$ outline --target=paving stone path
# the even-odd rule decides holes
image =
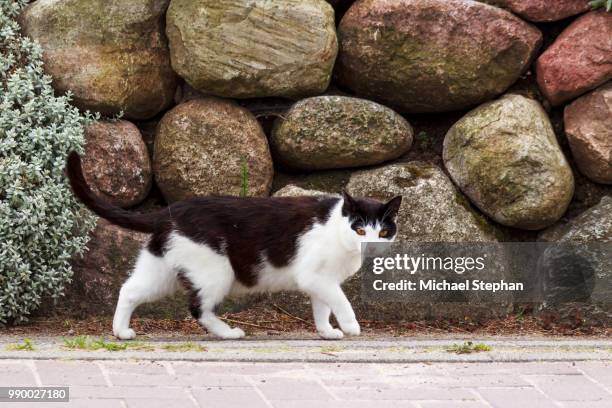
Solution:
[[[0,386],[35,386],[70,385],[70,403],[0,403],[3,408],[49,407],[126,408],[234,408],[409,408],[531,408],[612,408],[612,361],[518,362],[390,363],[311,363],[147,361],[123,360],[50,360],[0,359]]]

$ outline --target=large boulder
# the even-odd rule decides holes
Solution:
[[[612,82],[609,83],[576,100],[565,108],[564,113],[565,130],[574,159],[581,172],[596,183],[612,184]]]
[[[403,197],[397,218],[398,228],[398,240],[422,242],[481,242],[496,241],[500,235],[498,230],[483,217],[476,212],[439,167],[429,163],[414,161],[406,163],[399,163],[353,173],[346,187],[350,194],[369,197],[384,201],[398,195]]]
[[[168,9],[166,31],[169,38],[173,69],[193,87],[202,92],[219,96],[241,98],[272,96],[296,97],[321,93],[329,84],[337,50],[333,8],[323,0],[256,0],[247,2],[223,0],[172,0]]]
[[[520,16],[530,21],[537,22],[547,22],[560,20],[590,10],[589,0],[557,0],[553,1],[547,0],[498,0],[498,4],[509,9]]]
[[[151,117],[168,107],[172,102],[176,86],[176,76],[171,68],[167,42],[163,32],[163,20],[168,1],[161,0],[40,0],[30,4],[21,15],[21,25],[26,35],[41,43],[45,70],[52,78],[54,87],[59,93],[72,92],[74,104],[83,109],[87,109],[109,115],[124,111],[126,118],[142,119]]]
[[[408,112],[437,112],[463,109],[492,98],[506,90],[528,67],[542,40],[541,32],[505,10],[478,2],[457,0],[360,0],[353,4],[344,16],[339,26],[341,49],[338,60],[338,74],[340,81],[360,95],[384,102]]]
[[[443,159],[450,176],[459,187],[482,211],[501,224],[513,227],[532,230],[541,229],[557,221],[565,212],[573,194],[574,186],[573,174],[558,144],[548,117],[538,102],[519,95],[509,94],[495,101],[486,103],[471,111],[450,128],[444,140]]]
[[[553,105],[559,105],[588,91],[612,79],[612,14],[602,10],[588,13],[577,19],[560,34],[555,41],[538,59],[536,65],[537,82],[542,92]]]
[[[276,121],[270,140],[271,147],[276,161],[288,167],[306,170],[315,170],[364,166],[376,164],[397,158],[410,149],[414,133],[409,123],[391,109],[370,101],[342,96],[321,96],[305,99],[297,103],[281,118]]]
[[[113,204],[123,207],[130,207],[140,203],[147,195],[151,186],[152,178],[151,163],[146,146],[139,130],[134,124],[124,120],[113,122],[96,122],[85,129],[86,152],[83,158],[83,169],[86,180],[95,192]]]
[[[250,196],[265,196],[269,194],[273,175],[273,165],[266,137],[256,118],[247,110],[229,101],[215,98],[192,100],[177,106],[164,115],[158,126],[154,149],[154,172],[157,183],[167,200],[174,201],[213,194],[230,195],[239,195],[245,193]]]

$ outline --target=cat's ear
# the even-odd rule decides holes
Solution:
[[[342,190],[343,204],[342,210],[343,214],[353,214],[356,212],[357,208],[357,204],[353,197],[345,190]]]
[[[402,199],[402,196],[396,196],[387,202],[384,206],[384,213],[386,217],[389,217],[393,219],[396,217],[400,207]]]

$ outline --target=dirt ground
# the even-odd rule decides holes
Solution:
[[[395,337],[461,335],[490,336],[565,336],[612,337],[612,328],[605,326],[587,326],[578,317],[573,321],[556,321],[554,316],[541,315],[537,317],[527,314],[515,314],[502,319],[495,319],[484,322],[439,320],[435,321],[417,321],[389,323],[361,320],[362,333],[366,336],[376,336]],[[226,313],[221,317],[231,325],[241,327],[249,335],[281,335],[307,333],[315,334],[314,326],[311,320],[298,317],[281,308],[254,308],[236,313]],[[0,329],[5,334],[16,336],[65,336],[86,335],[99,336],[112,334],[112,316],[81,319],[58,317],[36,318],[25,324]],[[189,317],[182,320],[141,318],[132,318],[132,327],[141,335],[176,337],[202,334],[203,330],[196,321]]]

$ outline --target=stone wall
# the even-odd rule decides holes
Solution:
[[[58,93],[72,92],[74,105],[110,116],[123,112],[121,120],[104,120],[89,127],[84,165],[87,179],[102,196],[121,207],[142,211],[187,198],[215,194],[250,195],[293,194],[300,189],[336,192],[345,187],[353,193],[383,199],[402,193],[405,198],[399,215],[401,239],[416,241],[532,241],[541,237],[565,239],[549,230],[584,228],[571,220],[591,211],[607,231],[594,240],[610,240],[610,212],[594,210],[603,197],[612,195],[612,13],[590,11],[586,0],[540,1],[386,0],[251,0],[39,0],[31,3],[21,15],[22,30],[43,47],[45,67]],[[60,309],[70,313],[111,313],[117,291],[141,242],[146,238],[100,221],[84,259],[74,260],[75,278]],[[406,318],[483,312],[452,307],[362,305],[356,281],[346,288],[363,317]],[[295,313],[307,313],[308,305],[300,296],[283,295],[263,300],[283,303]],[[228,305],[237,308],[253,299]],[[504,313],[502,308],[484,312]]]

